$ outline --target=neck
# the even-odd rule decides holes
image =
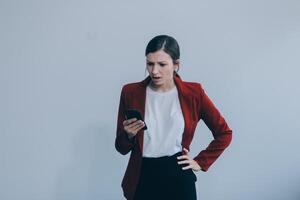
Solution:
[[[151,79],[149,86],[150,85],[151,88],[155,91],[162,92],[166,92],[174,88],[175,87],[175,83],[173,78],[172,80],[162,85],[155,85],[152,81]]]

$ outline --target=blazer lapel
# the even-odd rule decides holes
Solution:
[[[151,77],[149,76],[147,76],[144,80],[140,82],[139,87],[136,91],[135,99],[136,98],[138,98],[138,101],[136,101],[134,107],[139,110],[140,110],[141,114],[144,120],[145,116],[145,110],[146,92],[146,88],[150,81],[151,81]],[[141,154],[142,154],[143,150],[143,142],[144,130],[140,130],[138,134],[137,135],[137,142],[139,146]]]
[[[190,108],[189,110],[190,104],[190,96],[188,95],[188,91],[179,75],[176,73],[177,77],[176,75],[174,79],[178,90],[178,95],[181,108],[184,119],[185,124],[184,126],[184,130],[181,143],[182,147],[188,149],[188,147],[185,147],[184,144],[186,144],[186,139],[187,139],[190,122]],[[184,152],[182,148],[182,153],[185,154],[185,150]]]

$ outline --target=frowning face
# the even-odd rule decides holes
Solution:
[[[174,64],[172,59],[171,56],[162,50],[158,50],[158,51],[151,53],[150,53],[146,56],[147,68],[149,74],[152,79],[152,86],[156,87],[157,89],[160,88],[163,90],[167,90],[171,87],[172,87],[174,83],[173,80],[173,74],[175,69],[176,71],[179,66],[179,59],[178,61],[177,59],[178,63]]]

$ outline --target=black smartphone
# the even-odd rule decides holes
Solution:
[[[141,113],[138,109],[126,109],[125,112],[125,117],[127,121],[127,119],[136,118],[138,120],[140,120],[144,122],[145,124],[145,126],[140,130],[147,130],[147,128],[146,124],[143,119]]]

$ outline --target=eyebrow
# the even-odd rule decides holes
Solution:
[[[161,63],[166,62],[167,64],[167,61],[158,61],[158,63]],[[151,61],[147,60],[147,62],[154,63]]]

